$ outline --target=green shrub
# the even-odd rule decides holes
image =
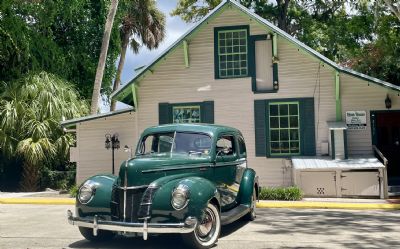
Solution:
[[[77,187],[79,186],[74,185],[70,188],[69,193],[71,197],[76,197],[78,193],[79,188]]]
[[[273,188],[269,187],[263,187],[260,192],[259,197],[260,200],[277,200],[294,201],[301,200],[303,196],[303,194],[301,190],[296,186],[292,186],[294,187],[277,187]]]

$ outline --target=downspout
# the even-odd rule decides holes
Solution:
[[[340,94],[340,75],[338,71],[335,71],[335,92],[336,110],[336,121],[342,121],[341,101]]]

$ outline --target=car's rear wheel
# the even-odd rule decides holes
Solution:
[[[83,237],[88,240],[94,242],[111,240],[115,235],[115,233],[110,231],[100,230],[98,230],[97,236],[94,236],[93,233],[93,229],[84,227],[79,227],[79,230]]]
[[[187,234],[183,234],[183,238],[186,244],[194,248],[201,249],[211,248],[218,240],[221,228],[221,224],[220,215],[218,208],[213,204],[209,203],[206,207],[203,220],[198,223],[195,229],[192,233]]]
[[[246,220],[250,220],[251,221],[255,220],[256,216],[256,206],[257,200],[256,189],[254,189],[253,192],[250,206],[250,210],[248,214],[245,217]]]

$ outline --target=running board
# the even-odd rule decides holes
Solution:
[[[250,208],[242,204],[226,212],[221,213],[221,223],[222,225],[226,225],[231,223],[239,219],[245,215],[250,212]]]

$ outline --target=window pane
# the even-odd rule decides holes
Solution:
[[[200,106],[174,106],[173,109],[173,123],[200,123]]]
[[[280,143],[281,147],[281,153],[288,153],[290,152],[289,147],[289,142],[282,142]]]
[[[279,142],[272,142],[271,145],[271,153],[280,153],[280,149]]]
[[[290,127],[293,128],[297,128],[298,126],[298,116],[290,116]]]
[[[290,145],[290,152],[293,153],[298,153],[300,152],[299,148],[300,150],[299,146],[299,142],[291,142]]]
[[[291,102],[287,103],[270,103],[268,109],[269,107],[269,119],[270,129],[269,133],[270,153],[273,155],[289,155],[300,154],[300,133],[299,114],[298,110],[299,106],[298,102]]]
[[[279,105],[279,115],[288,115],[288,105],[284,104],[280,104],[282,105]]]
[[[286,128],[290,127],[288,125],[288,117],[280,117],[280,128]]]
[[[246,76],[248,75],[247,50],[247,30],[223,30],[218,32],[218,49],[219,69],[228,69],[225,72],[219,71],[219,76],[223,78],[231,77]],[[227,64],[223,64],[226,60]]]
[[[297,129],[290,129],[290,140],[299,140],[299,130]]]
[[[289,139],[289,131],[287,129],[283,129],[283,131],[281,128],[280,133],[280,141],[288,141]]]
[[[279,130],[271,130],[271,136],[270,140],[273,141],[279,141]]]
[[[270,128],[279,128],[279,118],[277,117],[271,117],[270,120]]]
[[[270,116],[277,116],[279,115],[278,110],[278,105],[270,105]]]
[[[298,105],[296,104],[290,104],[289,107],[289,111],[290,115],[297,115],[298,113]]]

